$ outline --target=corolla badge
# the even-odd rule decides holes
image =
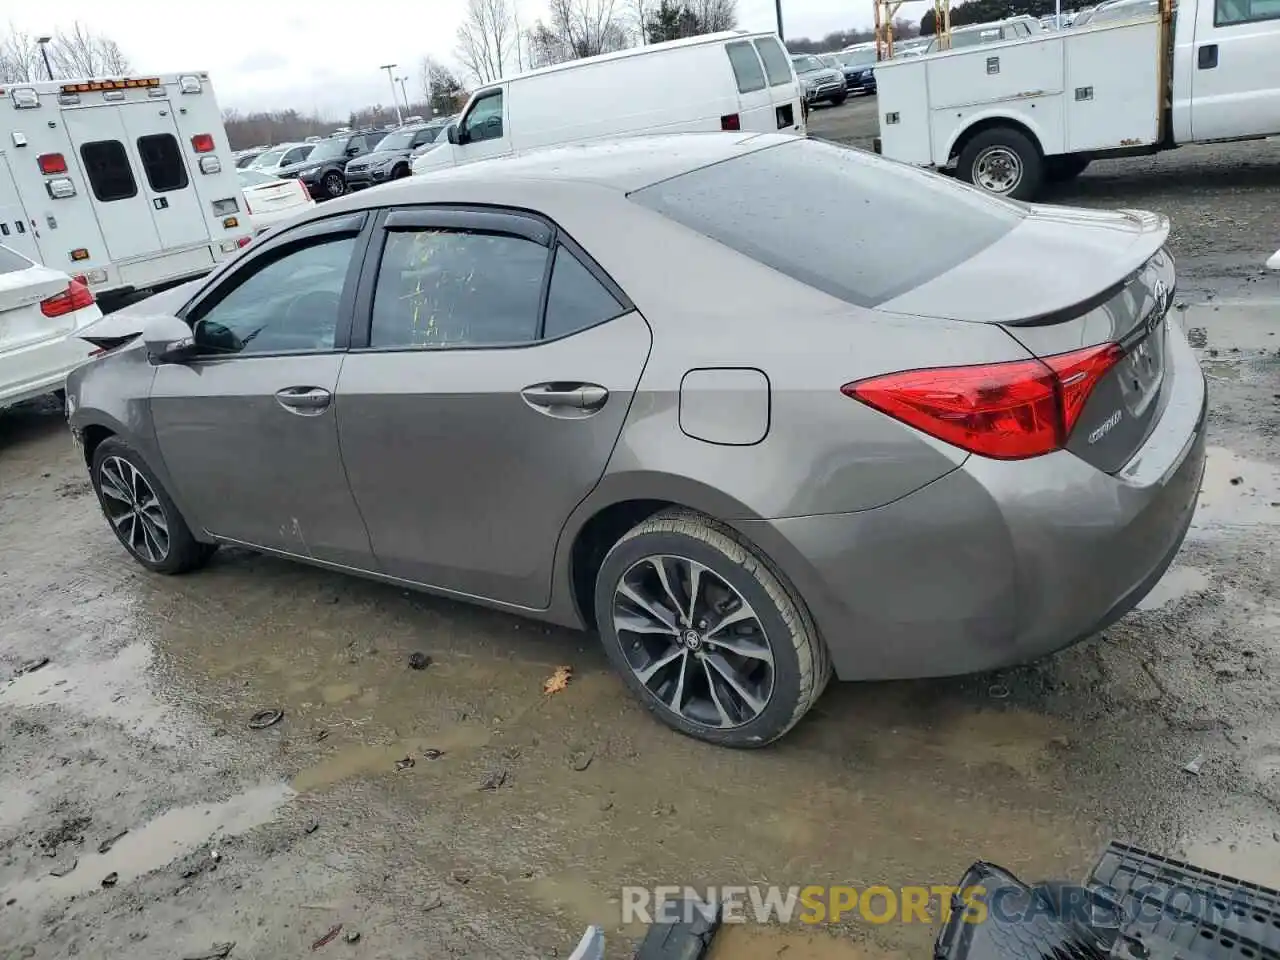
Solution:
[[[1090,445],[1095,444],[1109,433],[1120,421],[1123,415],[1121,410],[1116,410],[1104,421],[1101,424],[1088,434],[1087,440]]]

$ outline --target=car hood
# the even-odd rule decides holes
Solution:
[[[990,323],[1019,323],[1074,308],[1123,282],[1160,250],[1169,235],[1169,218],[1140,210],[1102,211],[1067,207],[1028,205],[1027,214],[1012,231],[974,256],[941,275],[881,305],[881,309],[901,314]]]

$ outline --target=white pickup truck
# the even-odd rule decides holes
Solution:
[[[1149,154],[1189,143],[1254,139],[1280,134],[1280,0],[1180,0],[1160,0],[1153,15],[1149,5],[1135,5],[1136,17],[1035,35],[1026,39],[988,44],[881,63],[876,69],[880,134],[875,149],[889,158],[954,173],[988,192],[1018,199],[1032,199],[1046,181],[1074,178],[1094,159]]]

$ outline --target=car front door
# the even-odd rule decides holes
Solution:
[[[363,568],[373,565],[368,537],[348,485],[338,449],[335,395],[347,343],[365,214],[350,215],[302,225],[271,240],[245,262],[231,269],[183,313],[193,330],[198,352],[190,361],[159,366],[151,393],[151,410],[161,454],[184,503],[202,528],[221,538],[322,561]]]
[[[557,542],[567,516],[598,483],[614,447],[648,356],[651,338],[647,323],[596,265],[546,222],[529,214],[410,208],[392,211],[374,240],[362,279],[353,343],[337,387],[342,456],[383,572],[437,588],[531,608],[547,606]]]
[[[1275,56],[1280,46],[1280,0],[1201,0],[1197,8],[1192,73],[1192,139],[1199,141],[1280,133],[1280,57]]]
[[[502,86],[477,94],[457,128],[458,145],[454,149],[455,163],[465,163],[508,155],[512,149],[505,94]]]

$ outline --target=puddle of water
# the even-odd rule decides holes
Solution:
[[[5,898],[16,898],[24,904],[42,898],[74,896],[99,887],[103,878],[114,872],[122,885],[194,851],[209,841],[241,834],[272,819],[281,806],[296,794],[284,784],[272,784],[254,788],[222,802],[174,808],[120,838],[106,854],[99,854],[92,847],[83,851],[74,870],[65,877],[46,877],[22,882],[4,891]]]
[[[717,934],[707,960],[774,960],[779,957],[788,960],[905,960],[904,954],[863,943],[834,937],[818,932],[813,933],[742,924],[725,924]]]
[[[1280,466],[1242,457],[1225,448],[1208,447],[1206,465],[1193,528],[1201,532],[1217,527],[1269,525],[1280,524],[1280,508],[1271,504],[1280,502]]]
[[[148,670],[154,657],[151,644],[140,642],[125,646],[112,658],[105,660],[82,660],[65,664],[53,663],[35,672],[21,676],[0,687],[0,707],[35,707],[51,705],[92,719],[116,722],[135,733],[170,743],[177,741],[172,707],[159,701],[148,688]]]
[[[1270,350],[1279,346],[1275,319],[1280,310],[1280,300],[1261,299],[1256,301],[1215,301],[1210,303],[1189,305],[1180,315],[1185,329],[1200,327],[1206,331],[1207,347],[1228,350],[1234,347],[1244,351]]]
[[[1136,605],[1139,610],[1152,610],[1161,608],[1194,593],[1206,590],[1210,582],[1208,574],[1198,568],[1175,565],[1169,569],[1148,595]]]
[[[487,727],[476,726],[458,726],[444,730],[429,738],[410,738],[386,744],[369,744],[359,743],[337,749],[318,764],[302,770],[292,780],[292,788],[300,793],[319,790],[349,779],[365,776],[396,773],[395,763],[407,756],[415,759],[415,768],[445,767],[450,761],[450,755],[485,745],[492,735]],[[445,757],[434,762],[423,759],[423,751],[429,748],[445,751]]]

